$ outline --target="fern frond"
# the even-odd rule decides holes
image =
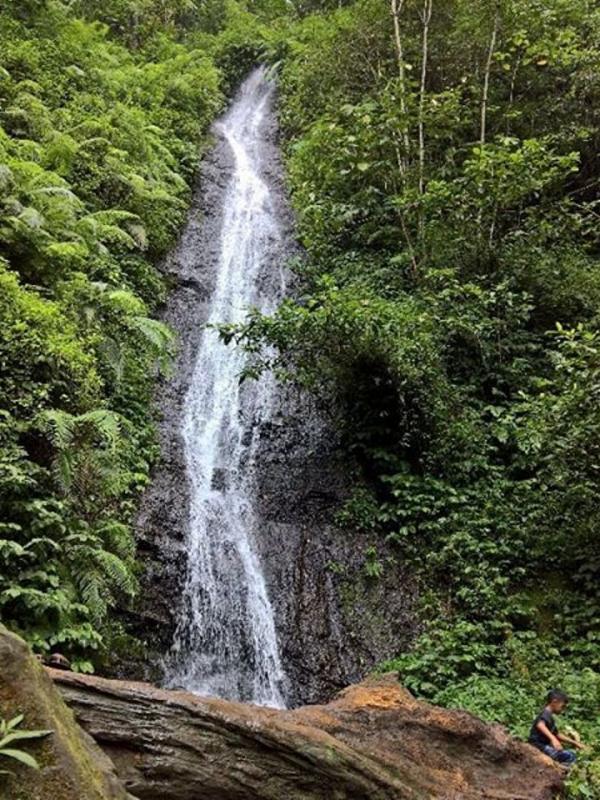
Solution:
[[[105,294],[107,298],[112,305],[120,310],[125,314],[129,316],[134,315],[141,315],[145,313],[146,309],[144,304],[141,299],[131,292],[124,289],[112,289]]]
[[[29,557],[31,554],[27,552],[26,547],[12,540],[0,539],[0,557],[7,561],[14,559],[19,559],[25,557]]]
[[[67,449],[61,449],[53,462],[53,472],[57,483],[62,491],[66,494],[72,486],[74,477],[74,466],[75,454],[71,451]]]
[[[135,541],[130,528],[126,525],[115,520],[110,520],[99,528],[98,532],[104,543],[107,550],[114,553],[123,560],[131,559],[135,553]]]
[[[72,444],[75,432],[77,418],[67,412],[59,410],[47,410],[42,412],[38,416],[38,423],[43,430],[50,434],[53,445],[60,450],[68,447]]]
[[[99,350],[104,357],[108,365],[113,371],[117,382],[121,381],[124,373],[125,361],[122,347],[119,342],[111,337],[106,337],[99,346]]]
[[[81,598],[93,620],[98,621],[105,617],[107,610],[107,603],[105,597],[105,585],[100,574],[92,568],[89,563],[81,566],[75,574],[75,581],[81,595]]]
[[[166,325],[158,320],[143,316],[138,316],[128,320],[128,325],[142,336],[149,345],[160,355],[168,352],[171,344],[174,340],[174,332]]]
[[[105,550],[96,550],[93,555],[94,560],[97,565],[103,572],[105,576],[112,588],[130,596],[134,596],[136,589],[136,583],[132,574],[122,559],[116,555]]]
[[[120,438],[121,432],[121,417],[116,413],[106,409],[97,409],[75,418],[79,424],[84,424],[91,425],[92,429],[99,435],[110,448],[116,448]]]

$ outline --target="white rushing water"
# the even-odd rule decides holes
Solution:
[[[282,687],[284,677],[279,655],[274,617],[254,540],[257,523],[254,500],[257,447],[261,426],[269,420],[275,391],[274,381],[267,376],[239,384],[246,357],[239,347],[223,345],[214,329],[207,328],[202,335],[186,402],[182,429],[191,499],[186,578],[181,614],[167,671],[167,683],[198,693],[278,707],[284,706]],[[270,190],[261,173],[263,119],[270,110],[272,87],[261,68],[252,74],[218,127],[232,150],[235,165],[225,193],[216,284],[211,300],[208,324],[243,321],[250,307],[271,311],[284,293],[285,281],[282,264],[272,262],[281,234]]]

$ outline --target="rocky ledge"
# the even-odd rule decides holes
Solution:
[[[466,712],[444,710],[415,700],[391,675],[370,680],[341,692],[330,704],[283,711],[198,697],[182,691],[166,691],[148,684],[119,681],[48,670],[81,725],[112,760],[127,790],[140,800],[314,800],[554,800],[563,788],[560,774],[548,760],[527,745],[513,740],[501,727],[486,724]]]

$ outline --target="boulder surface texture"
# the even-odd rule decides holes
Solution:
[[[13,771],[13,776],[0,775],[0,799],[5,800],[132,800],[116,776],[113,765],[100,748],[75,722],[72,711],[67,707],[43,667],[34,657],[24,641],[0,625],[0,717],[9,720],[23,713],[24,719],[18,730],[51,730],[52,734],[42,739],[33,739],[14,742],[8,746],[26,751],[37,760],[41,768],[37,771],[8,758],[0,758],[0,769]]]
[[[551,762],[528,745],[515,741],[500,726],[488,725],[466,712],[444,710],[416,700],[390,676],[372,679],[344,691],[329,704],[282,711],[199,697],[185,692],[160,689],[149,684],[110,680],[51,670],[51,675],[81,724],[109,755],[128,790],[141,800],[485,800],[554,800],[562,789],[562,778]]]

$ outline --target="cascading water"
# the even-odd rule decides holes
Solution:
[[[257,520],[254,504],[257,446],[261,428],[270,418],[276,386],[270,377],[239,384],[246,358],[239,348],[224,345],[215,330],[208,327],[202,335],[186,400],[182,431],[190,494],[189,534],[186,545],[187,571],[180,616],[167,669],[167,682],[197,693],[279,707],[284,705],[282,688],[284,676],[279,656],[274,616],[254,542]],[[225,195],[216,285],[210,303],[208,324],[243,321],[250,307],[272,311],[285,290],[285,276],[280,263],[273,264],[274,245],[281,235],[270,190],[262,175],[262,123],[274,89],[260,68],[245,82],[237,99],[218,127],[231,149],[235,164]]]

